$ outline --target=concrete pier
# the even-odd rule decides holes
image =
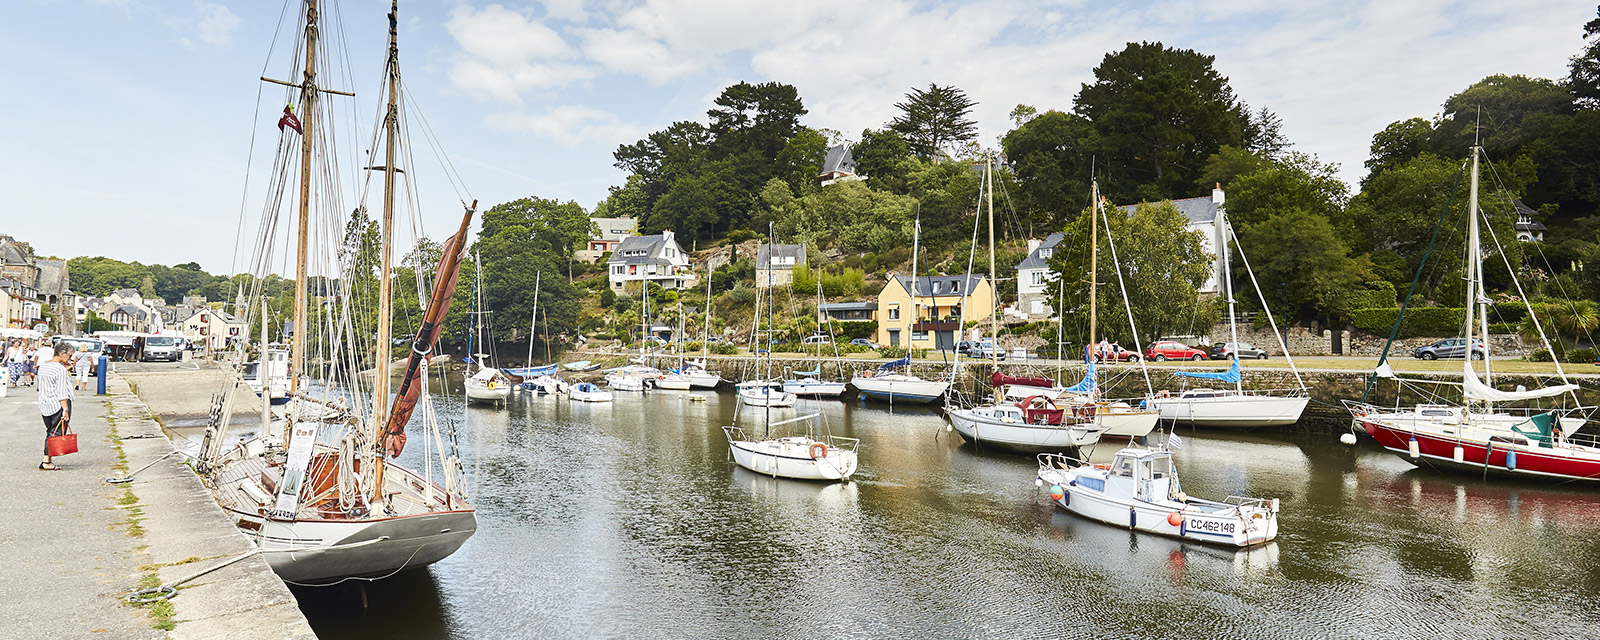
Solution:
[[[56,459],[63,471],[39,471],[44,433],[32,388],[11,389],[0,405],[0,435],[7,444],[0,452],[0,497],[8,507],[0,522],[0,546],[6,550],[0,569],[0,595],[13,611],[0,629],[0,638],[315,638],[291,593],[259,556],[247,557],[185,583],[170,601],[137,607],[123,603],[123,596],[140,588],[175,582],[249,552],[254,546],[231,524],[180,453],[154,463],[126,484],[112,485],[104,480],[134,471],[175,451],[172,443],[123,379],[113,374],[104,398],[82,391],[74,404],[73,427],[78,434],[80,452]]]

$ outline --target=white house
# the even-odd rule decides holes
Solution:
[[[589,239],[585,249],[576,251],[574,255],[575,259],[590,262],[597,261],[605,252],[614,252],[622,240],[637,233],[637,220],[631,217],[624,216],[616,218],[591,218],[596,227],[598,232]]]
[[[1518,219],[1514,227],[1517,240],[1524,242],[1542,242],[1547,226],[1533,219],[1537,212],[1523,203],[1520,199],[1514,199],[1513,204],[1517,213]]]
[[[1217,293],[1220,289],[1220,274],[1222,270],[1222,254],[1218,251],[1218,246],[1225,246],[1223,240],[1225,232],[1219,212],[1225,209],[1225,193],[1218,184],[1210,196],[1175,200],[1170,201],[1187,220],[1187,230],[1200,232],[1201,236],[1202,249],[1214,256],[1211,272],[1198,288],[1200,293]],[[1131,214],[1137,206],[1127,205],[1121,208]]]
[[[1057,297],[1053,284],[1055,279],[1050,272],[1049,263],[1054,251],[1064,237],[1061,232],[1050,234],[1045,240],[1032,239],[1028,241],[1029,252],[1026,258],[1017,265],[1017,281],[1018,305],[1020,313],[1028,317],[1046,317],[1052,314]]]
[[[626,289],[627,283],[649,281],[669,289],[680,289],[694,286],[697,279],[686,253],[676,241],[672,231],[666,231],[661,234],[648,236],[631,236],[623,239],[613,251],[608,263],[608,277],[611,288],[618,291]]]
[[[220,310],[202,308],[180,321],[179,328],[189,341],[212,352],[226,350],[233,341],[248,339],[248,328],[243,322]]]
[[[793,271],[796,267],[807,264],[805,245],[761,244],[758,250],[755,275],[756,288],[777,287],[786,286],[793,281]]]
[[[827,152],[821,172],[818,177],[820,187],[840,182],[848,182],[866,180],[865,176],[859,175],[849,144],[841,144],[830,147]]]

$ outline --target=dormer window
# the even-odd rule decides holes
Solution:
[[[1047,259],[1051,257],[1053,253],[1053,249],[1049,248],[1043,248],[1039,250],[1039,254],[1041,258]]]

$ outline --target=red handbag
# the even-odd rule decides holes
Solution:
[[[47,455],[52,457],[61,456],[78,452],[77,434],[71,432],[69,427],[69,432],[62,435],[47,437],[46,447]]]

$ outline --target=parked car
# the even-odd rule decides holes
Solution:
[[[856,346],[863,346],[873,350],[879,349],[880,345],[866,338],[857,338],[851,340],[849,344]]]
[[[1114,349],[1110,353],[1108,358],[1096,349],[1093,354],[1096,362],[1106,362],[1108,359],[1117,362],[1138,362],[1141,356],[1138,352],[1128,349],[1123,349],[1119,351]]]
[[[1149,359],[1157,361],[1172,360],[1205,360],[1207,356],[1205,352],[1180,342],[1174,341],[1158,341],[1147,348],[1145,356]]]
[[[1214,360],[1227,359],[1232,359],[1237,351],[1238,357],[1245,359],[1267,359],[1268,355],[1265,350],[1257,348],[1250,344],[1241,342],[1237,344],[1237,349],[1233,348],[1233,343],[1225,342],[1213,345],[1210,351],[1209,357]]]
[[[989,339],[986,339],[981,341],[973,342],[966,352],[967,355],[976,360],[1007,360],[1007,355],[1005,350],[996,347],[993,341]]]
[[[180,360],[182,352],[178,338],[171,336],[156,335],[145,338],[139,359],[145,362],[160,361],[176,362]]]
[[[1417,348],[1412,354],[1414,358],[1425,360],[1435,360],[1445,358],[1464,358],[1466,354],[1466,338],[1453,338],[1439,341],[1433,344]],[[1487,349],[1481,339],[1474,339],[1472,349],[1472,360],[1483,360],[1487,354]]]
[[[833,342],[829,336],[821,335],[812,335],[803,339],[801,344],[806,345],[818,345],[829,344]]]

